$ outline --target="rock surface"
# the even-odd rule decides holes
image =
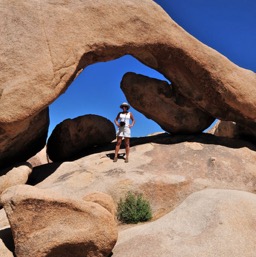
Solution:
[[[206,188],[214,188],[237,189],[251,192],[255,191],[256,177],[255,163],[256,155],[255,146],[247,142],[224,138],[219,138],[208,134],[204,134],[196,136],[171,136],[167,134],[161,134],[159,135],[143,138],[131,139],[130,159],[129,163],[124,163],[123,154],[124,150],[120,150],[119,158],[117,162],[113,163],[114,150],[115,144],[111,144],[108,150],[101,148],[98,153],[95,153],[72,162],[67,162],[44,165],[33,169],[29,183],[43,189],[49,189],[55,193],[61,192],[64,196],[69,197],[83,198],[87,194],[97,191],[111,195],[116,204],[128,191],[137,191],[143,193],[146,198],[150,200],[155,218],[161,216],[174,208],[191,193]]]
[[[15,245],[15,252],[17,257],[43,257],[47,256],[56,257],[60,256],[73,257],[95,256],[99,257],[108,256],[116,243],[117,237],[117,226],[113,216],[109,211],[97,203],[88,201],[78,201],[74,199],[65,198],[55,193],[53,197],[52,191],[42,190],[34,187],[22,185],[24,186],[17,186],[7,189],[1,197],[1,201],[7,214],[10,223]]]
[[[6,124],[0,123],[0,169],[3,168],[14,165],[16,163],[25,161],[29,158],[34,155],[38,152],[45,146],[48,132],[49,120],[49,109],[47,108],[37,114],[34,114],[33,116],[21,121],[16,122],[11,124]],[[15,101],[22,101],[21,99]]]
[[[0,228],[5,228],[10,226],[8,219],[6,215],[6,213],[3,208],[0,210]]]
[[[35,155],[28,159],[27,162],[31,164],[32,166],[33,167],[34,167],[46,164],[50,162],[50,161],[47,156],[46,151],[46,145],[44,148]]]
[[[220,256],[224,257],[237,256],[251,257],[255,255],[256,247],[256,232],[253,225],[256,219],[256,195],[251,193],[233,190],[223,190],[207,189],[190,195],[186,200],[173,211],[156,221],[124,230],[119,233],[119,239],[113,251],[113,257],[139,257],[143,256],[152,257],[158,256],[159,257],[173,256],[178,257],[213,257]]]
[[[214,126],[214,127],[208,132],[217,136],[232,138],[245,139],[249,141],[254,142],[256,143],[256,131],[252,131],[249,129],[240,125],[235,122],[229,121],[218,121]]]
[[[254,72],[239,67],[214,50],[195,39],[174,22],[157,4],[150,0],[104,1],[75,0],[71,1],[48,0],[42,1],[19,1],[11,0],[1,2],[0,15],[0,25],[2,29],[0,40],[0,167],[26,160],[42,149],[45,144],[49,120],[47,107],[64,92],[79,73],[90,64],[114,59],[129,53],[146,65],[162,73],[175,87],[175,92],[209,115],[218,119],[235,122],[241,126],[247,126],[254,134],[256,130],[256,76]],[[86,194],[96,191],[111,195],[116,203],[128,190],[142,192],[152,205],[155,219],[161,217],[177,207],[189,194],[205,188],[236,189],[255,192],[256,177],[255,170],[255,146],[240,140],[222,139],[207,135],[203,135],[196,137],[173,137],[159,136],[146,139],[146,144],[139,140],[132,140],[131,161],[125,165],[120,154],[117,164],[112,162],[114,144],[99,153],[92,149],[93,154],[73,162],[47,164],[34,169],[29,181],[37,184],[33,189],[25,186],[16,186],[8,189],[3,193],[2,197],[14,237],[17,257],[64,256],[73,256],[77,251],[77,257],[84,256],[84,251],[92,249],[87,255],[100,256],[109,254],[115,243],[117,237],[113,215],[99,204],[83,200]],[[182,246],[184,255],[203,252],[205,257],[210,250],[220,256],[236,255],[250,257],[255,253],[255,230],[251,229],[255,222],[255,199],[240,192],[235,198],[229,192],[222,202],[218,196],[207,194],[216,205],[212,205],[206,200],[198,201],[192,196],[194,204],[190,209],[183,205],[170,213],[171,217],[184,222],[177,227],[174,223],[170,226],[176,234],[160,242],[162,247],[155,257],[172,245],[177,254]],[[190,220],[198,222],[193,226],[186,226],[190,211],[195,215]],[[141,238],[137,235],[129,243],[140,242]],[[109,203],[104,203],[106,209],[113,210]],[[150,250],[156,241],[151,244],[143,253]],[[231,208],[218,209],[219,204]],[[98,195],[93,201],[101,202]],[[91,238],[95,239],[93,247],[91,243]],[[207,224],[209,231],[203,230]]]
[[[177,92],[174,85],[170,85],[166,81],[162,81],[133,73],[128,73],[124,75],[121,84],[121,88],[132,107],[144,115],[148,118],[153,120],[160,125],[163,130],[173,134],[190,134],[202,132],[204,130],[209,127],[214,120],[214,118],[205,112],[199,109],[192,103]]]
[[[87,195],[83,198],[83,200],[91,202],[93,202],[97,203],[106,209],[115,217],[116,213],[116,207],[112,197],[108,195],[101,192],[95,192]]]
[[[97,115],[85,115],[72,119],[67,119],[62,122],[55,127],[47,142],[47,153],[49,157],[52,161],[65,161],[70,160],[88,148],[101,145],[112,142],[116,137],[115,128],[113,123],[107,119],[101,116]]]
[[[0,173],[0,196],[3,192],[3,191],[10,187],[15,185],[26,184],[26,183],[28,180],[29,175],[32,173],[32,166],[28,163],[23,163],[16,167],[9,169],[2,170]]]
[[[64,92],[75,78],[84,68],[93,63],[115,59],[126,54],[130,54],[145,64],[157,70],[176,86],[178,92],[212,116],[224,120],[231,120],[238,123],[248,125],[255,132],[256,108],[256,76],[254,72],[239,67],[214,50],[195,39],[174,22],[157,4],[150,0],[129,0],[125,1],[117,0],[113,3],[105,0],[91,1],[87,0],[61,1],[57,0],[35,1],[3,1],[0,13],[0,27],[5,28],[1,33],[0,72],[0,145],[4,152],[0,155],[12,159],[10,155],[12,147],[11,143],[14,136],[9,130],[15,131],[15,138],[21,147],[17,152],[25,152],[21,142],[24,135],[24,130],[20,128],[23,123],[30,121],[34,116],[45,108]],[[25,141],[32,149],[33,141],[30,137]],[[34,140],[40,138],[37,131]]]
[[[165,217],[177,211],[177,219],[185,220],[184,215],[191,213],[191,220],[199,221],[198,226],[205,221],[199,215],[206,215],[208,221],[214,220],[215,210],[208,215],[206,211],[215,208],[202,199],[202,204],[205,208],[193,201],[192,206],[189,210],[185,208],[180,209],[185,199],[194,192],[207,188],[241,190],[255,193],[256,175],[255,165],[256,155],[255,146],[245,141],[226,138],[221,138],[208,134],[203,134],[195,136],[171,136],[167,134],[160,134],[144,138],[131,138],[131,144],[130,163],[124,163],[123,149],[121,149],[118,161],[114,163],[112,159],[114,155],[115,142],[103,147],[94,148],[90,155],[81,158],[73,162],[51,163],[35,167],[27,182],[35,187],[17,186],[7,189],[3,194],[2,200],[8,199],[5,203],[5,207],[12,229],[14,223],[16,231],[28,229],[24,240],[29,243],[34,240],[31,244],[36,245],[40,242],[45,245],[45,230],[50,234],[55,233],[55,227],[58,231],[61,223],[64,231],[69,231],[70,226],[74,228],[72,233],[80,233],[77,223],[73,225],[66,221],[66,207],[75,202],[83,206],[88,204],[99,205],[113,218],[115,211],[114,205],[129,191],[142,193],[149,201],[153,210],[153,219],[160,227],[167,228],[169,223],[165,224],[161,223]],[[143,242],[139,236],[130,237],[133,229],[124,236],[123,232],[127,227],[120,224],[118,244],[114,249],[119,255],[126,245],[122,243],[127,239],[130,245],[139,242]],[[244,204],[243,192],[239,192],[241,199],[237,196],[233,197],[229,195],[222,199],[238,199],[239,203],[232,202],[236,209],[231,209],[227,214],[239,215],[233,218],[245,216],[246,221],[248,208]],[[200,248],[200,240],[194,241],[189,236],[190,230],[197,230],[197,225],[188,225],[192,228],[185,234],[175,235],[177,242],[191,240],[194,253],[196,253],[196,243]],[[229,233],[230,239],[236,231],[231,229],[229,225],[217,227],[219,233]],[[254,232],[245,225],[238,224],[244,227],[241,233],[247,233],[247,237],[251,246],[250,238],[255,238]],[[206,250],[212,240],[213,249],[218,239],[211,240],[211,229],[204,231],[209,244],[203,245]],[[161,239],[161,251],[169,248],[169,236],[165,239]],[[15,245],[24,245],[30,249],[35,249],[20,241],[14,232]],[[153,246],[159,238],[152,229],[151,240]],[[5,216],[1,215],[1,226],[8,227],[8,222]],[[29,207],[25,204],[18,204],[23,199],[29,199]],[[71,212],[75,215],[67,220],[77,221],[76,212]],[[49,215],[53,218],[49,228],[44,226],[50,221]],[[73,247],[67,247],[64,251],[74,251]],[[33,219],[33,229],[27,227]],[[206,199],[218,199],[219,193],[215,196]],[[34,226],[35,220],[39,225],[39,230],[35,232],[38,227]],[[234,234],[236,239],[244,234]],[[49,252],[56,246],[50,245]],[[41,198],[40,204],[34,202]],[[229,206],[226,201],[222,206]],[[220,252],[225,247],[221,244]],[[186,252],[186,246],[181,251]],[[61,201],[63,208],[58,205]],[[45,227],[42,231],[40,225]],[[217,206],[216,201],[211,201]],[[198,206],[198,210],[192,209]],[[130,251],[137,247],[131,247]],[[62,243],[56,242],[63,247]],[[84,220],[80,222],[86,224]],[[221,255],[229,257],[230,255]]]

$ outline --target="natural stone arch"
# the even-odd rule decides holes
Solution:
[[[176,85],[179,92],[200,108],[208,112],[213,116],[222,120],[232,120],[254,128],[256,117],[256,90],[255,86],[256,78],[255,73],[241,68],[231,62],[225,57],[200,42],[186,32],[171,19],[157,4],[150,0],[126,0],[105,1],[75,0],[71,1],[61,0],[33,1],[29,0],[15,1],[3,0],[0,12],[0,25],[3,29],[0,40],[1,45],[0,96],[0,128],[10,126],[31,118],[46,107],[64,92],[81,70],[92,63],[114,59],[126,54],[130,54],[148,66],[157,70]]]
[[[13,5],[6,2],[6,7],[1,9],[1,23],[6,29],[1,38],[1,45],[3,45],[3,64],[5,68],[1,70],[1,104],[0,121],[6,123],[27,118],[47,106],[53,101],[68,87],[80,70],[93,63],[117,58],[125,54],[130,54],[147,65],[161,72],[171,81],[175,82],[181,92],[199,106],[215,116],[236,116],[236,119],[246,119],[254,121],[256,117],[255,108],[256,102],[255,98],[256,90],[254,86],[256,77],[253,72],[240,68],[223,56],[200,42],[187,33],[172,20],[157,4],[150,0],[137,1],[133,0],[125,1],[117,0],[113,2],[100,0],[96,1],[62,1],[50,0],[42,2],[25,0],[17,2],[13,0]],[[17,103],[15,96],[20,96],[23,92],[24,98]],[[227,111],[226,115],[223,115],[223,106]],[[12,108],[8,108],[12,104]]]

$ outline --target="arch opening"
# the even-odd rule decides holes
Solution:
[[[76,78],[68,88],[65,93],[61,95],[49,106],[50,112],[50,124],[48,133],[48,137],[50,136],[55,126],[64,120],[69,118],[73,118],[87,114],[94,114],[102,116],[109,119],[112,123],[120,109],[119,106],[121,102],[127,102],[126,98],[120,87],[120,83],[124,74],[128,72],[133,72],[161,80],[164,80],[170,83],[163,75],[143,64],[135,58],[130,55],[125,55],[117,59],[105,62],[100,62],[87,66]],[[134,115],[136,120],[136,124],[132,130],[132,137],[140,137],[159,132],[163,132],[162,128],[155,122],[147,118],[142,114],[131,107],[131,110]]]

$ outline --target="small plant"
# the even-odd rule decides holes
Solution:
[[[120,199],[117,210],[117,219],[124,223],[136,223],[146,221],[151,219],[152,217],[152,211],[149,202],[143,198],[142,194],[135,194],[129,191],[126,195],[125,199]]]

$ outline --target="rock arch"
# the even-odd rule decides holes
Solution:
[[[195,106],[207,112],[214,117],[224,120],[232,120],[255,129],[256,111],[256,77],[254,72],[239,67],[217,52],[203,44],[190,35],[174,22],[157,4],[150,0],[130,0],[124,1],[120,0],[110,1],[98,0],[94,1],[88,0],[57,0],[35,1],[26,0],[18,1],[12,0],[3,2],[0,11],[0,26],[4,28],[0,40],[1,45],[0,62],[0,127],[2,132],[0,138],[1,152],[7,151],[6,145],[11,145],[3,143],[4,139],[8,141],[7,131],[12,126],[19,128],[10,137],[17,137],[23,132],[19,124],[29,120],[43,110],[61,94],[65,91],[81,70],[92,63],[114,59],[126,54],[130,54],[146,65],[157,70],[176,85],[179,93],[190,100]]]

